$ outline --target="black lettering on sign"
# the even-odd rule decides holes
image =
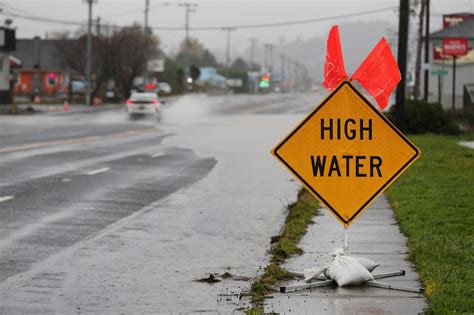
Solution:
[[[380,168],[382,164],[382,158],[378,156],[371,156],[370,159],[370,177],[373,177],[374,171],[374,169],[376,169],[378,174],[378,177],[382,177],[382,174]]]
[[[352,176],[359,177],[382,177],[382,173],[381,169],[382,163],[382,159],[380,156],[346,155],[339,157],[335,155],[331,156],[327,156],[311,155],[310,157],[313,174],[314,177],[335,177],[333,176],[341,177],[343,176],[348,177]],[[341,170],[341,166],[345,168],[344,176]]]
[[[321,140],[329,139],[330,140],[337,139],[335,140],[340,140],[344,138],[348,140],[353,140],[357,139],[362,140],[372,140],[372,119],[360,119],[358,124],[356,120],[349,118],[343,122],[341,118],[334,119],[332,118],[328,119],[320,118],[320,132]]]
[[[346,177],[349,177],[350,175],[350,169],[349,165],[350,161],[353,157],[352,155],[345,155],[341,156],[346,160],[345,169],[346,167]]]
[[[368,119],[368,126],[366,127],[364,127],[364,120],[362,119],[360,119],[360,139],[363,140],[364,140],[364,131],[367,131],[368,133],[368,139],[371,140],[372,140],[372,119]]]
[[[340,139],[341,137],[341,120],[339,117],[337,120],[337,139]]]
[[[318,171],[320,174],[320,176],[324,176],[324,172],[326,160],[326,156],[323,156],[322,158],[318,155],[315,160],[314,156],[311,156],[311,161],[313,173],[313,176],[318,176]]]
[[[368,175],[361,173],[360,169],[364,166],[363,162],[361,162],[361,160],[365,160],[367,158],[364,156],[356,156],[355,168],[356,170],[356,177],[365,177]]]
[[[349,129],[349,124],[350,122],[353,126],[356,123],[355,120],[351,119],[347,119],[345,123],[345,129],[344,127],[345,133],[345,135],[348,140],[352,140],[355,139],[356,135],[356,133],[354,129]]]
[[[333,119],[330,119],[329,122],[329,126],[326,127],[324,123],[325,119],[322,118],[321,121],[321,139],[324,140],[324,131],[329,131],[330,139],[331,141],[333,138]]]
[[[331,165],[329,169],[328,176],[331,177],[333,172],[336,171],[339,178],[341,175],[341,174],[337,158],[338,157],[334,156],[332,158]]]

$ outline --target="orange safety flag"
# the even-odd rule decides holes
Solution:
[[[401,76],[396,61],[386,40],[382,38],[351,77],[351,81],[356,80],[362,85],[369,94],[373,96],[382,110],[387,106],[389,97],[394,89],[401,80]]]
[[[327,90],[332,91],[339,85],[342,80],[347,78],[348,76],[345,71],[341,46],[339,33],[338,26],[336,25],[331,28],[327,41],[327,48],[326,59],[324,67],[324,80],[322,84]]]

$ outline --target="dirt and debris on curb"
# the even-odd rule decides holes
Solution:
[[[213,274],[209,274],[209,276],[207,277],[201,278],[193,281],[200,282],[208,283],[213,284],[211,283],[221,282],[221,280],[217,279]]]
[[[251,277],[234,275],[228,272],[223,272],[225,273],[219,274],[215,273],[199,279],[193,280],[196,282],[208,283],[211,284],[223,281],[229,279],[235,281],[249,281],[253,279]]]

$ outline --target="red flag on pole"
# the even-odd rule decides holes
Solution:
[[[336,25],[331,28],[327,41],[327,48],[326,59],[324,67],[324,78],[323,85],[327,90],[331,91],[335,89],[339,84],[342,80],[348,77],[344,68],[344,65],[339,33],[338,26]]]
[[[385,38],[382,38],[351,77],[351,81],[356,80],[362,85],[369,94],[373,96],[382,110],[387,106],[389,97],[394,89],[401,80],[401,76],[395,59]]]

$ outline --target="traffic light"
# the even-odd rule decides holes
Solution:
[[[52,73],[48,73],[48,84],[51,85],[56,85],[56,81],[57,77],[56,73],[50,72]]]
[[[262,88],[269,88],[270,86],[270,75],[268,74],[263,74],[260,81],[259,82],[259,87]]]

